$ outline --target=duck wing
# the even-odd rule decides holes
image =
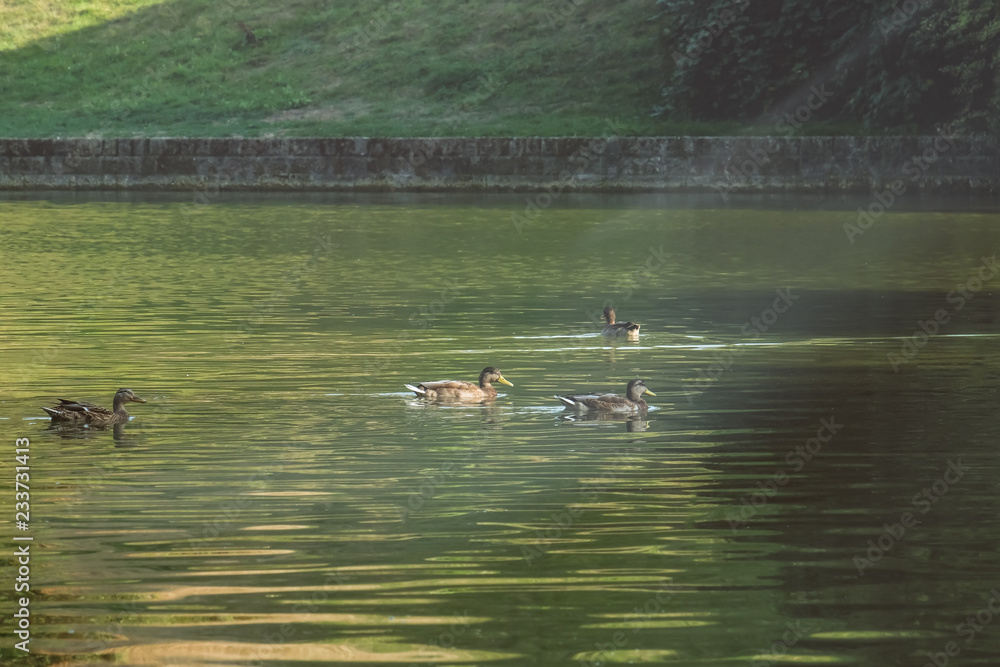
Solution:
[[[639,407],[637,404],[630,401],[625,397],[614,394],[589,394],[585,395],[557,396],[566,406],[583,410],[632,411]]]
[[[638,332],[640,325],[632,322],[626,322],[622,323],[618,323],[606,325],[602,332],[606,335],[622,335],[634,332]]]
[[[555,397],[564,403],[567,407],[588,407],[591,402],[602,397],[597,394],[577,394],[575,395],[556,395]]]
[[[58,399],[60,404],[54,408],[61,411],[81,413],[87,415],[93,415],[110,416],[114,414],[111,410],[96,405],[91,403],[62,399]]]
[[[418,387],[428,390],[434,391],[447,390],[468,391],[473,390],[479,390],[478,384],[467,381],[436,381],[432,382],[425,382],[419,383]]]

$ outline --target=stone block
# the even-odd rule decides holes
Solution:
[[[164,175],[189,177],[197,175],[197,161],[195,157],[188,155],[180,155],[173,152],[161,154],[155,159],[156,167],[156,173]],[[175,145],[170,148],[175,151],[180,147]]]

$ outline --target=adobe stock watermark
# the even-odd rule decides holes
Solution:
[[[700,368],[696,370],[698,378],[694,383],[684,382],[683,387],[689,402],[693,403],[695,397],[705,392],[727,371],[731,370],[737,357],[747,349],[745,345],[729,345],[714,353],[715,362],[706,369]],[[775,289],[776,297],[770,308],[764,309],[759,316],[752,317],[741,326],[741,334],[755,340],[768,331],[779,319],[779,315],[788,311],[801,296],[792,294],[792,288]]]
[[[649,246],[646,258],[644,263],[635,267],[632,271],[621,278],[617,286],[619,290],[614,298],[617,302],[622,303],[626,302],[632,297],[634,290],[639,288],[644,283],[652,279],[655,273],[661,269],[666,263],[668,255],[664,250],[663,243],[656,248]],[[601,311],[588,311],[588,318],[596,325],[600,325],[603,312],[603,306]],[[614,308],[614,301],[604,305],[610,305]]]
[[[933,0],[906,0],[895,5],[891,14],[887,17],[879,19],[877,23],[880,33],[887,42],[889,37],[893,32],[902,30],[914,17],[920,11],[928,8],[933,4]]]
[[[955,634],[964,639],[965,646],[971,645],[977,635],[986,628],[1000,612],[1000,592],[994,587],[984,607],[980,609],[973,615],[967,616],[964,621],[956,626]],[[947,667],[951,659],[959,655],[963,647],[956,641],[947,641],[941,652],[927,652],[928,661],[924,663],[923,667]]]
[[[537,220],[541,213],[552,205],[565,188],[572,186],[576,179],[587,171],[591,164],[602,157],[607,149],[608,142],[619,137],[621,133],[621,126],[613,120],[606,119],[605,124],[612,133],[611,135],[593,138],[567,158],[567,163],[574,166],[574,170],[561,170],[555,184],[544,186],[543,191],[533,196],[525,197],[525,206],[523,215],[516,212],[511,214],[512,223],[518,234],[522,234],[525,227]]]
[[[757,482],[758,490],[740,499],[740,506],[737,512],[728,514],[727,520],[732,531],[736,533],[739,527],[748,525],[749,520],[757,516],[759,509],[766,505],[768,501],[776,495],[779,489],[791,481],[790,475],[783,469],[777,469],[767,481]],[[784,458],[786,465],[791,466],[793,472],[800,472],[822,449],[845,426],[836,422],[835,415],[822,418],[814,436],[787,452]]]
[[[934,337],[940,334],[942,328],[975,297],[988,281],[994,278],[1000,270],[995,255],[988,258],[983,257],[981,264],[972,276],[946,295],[946,302],[954,306],[953,312],[946,308],[937,309],[933,316],[924,321],[917,320],[918,329],[914,333],[903,340],[898,354],[894,352],[888,352],[887,359],[894,371],[898,373],[901,366],[912,361],[921,349]]]
[[[366,48],[374,41],[382,36],[395,15],[401,11],[406,5],[401,2],[393,2],[374,11],[371,15],[371,19],[362,27],[355,29],[350,38],[341,44],[341,50],[348,50],[352,49],[359,50]]]
[[[21,383],[30,383],[44,370],[52,365],[87,325],[91,324],[107,305],[118,305],[120,295],[133,289],[136,282],[136,275],[127,268],[118,267],[113,270],[111,281],[106,285],[91,285],[93,293],[103,295],[96,298],[85,298],[74,308],[79,315],[75,329],[68,324],[63,327],[63,333],[53,333],[48,337],[49,345],[34,352],[29,361],[25,358],[24,363],[15,370],[10,368],[11,378],[17,377]],[[130,259],[122,264],[127,267],[137,264]]]
[[[785,623],[786,629],[781,638],[773,642],[768,649],[755,656],[751,661],[751,667],[768,667],[773,664],[785,661],[788,649],[797,644],[800,639],[814,629],[802,627],[802,619]]]
[[[832,91],[827,90],[827,82],[818,85],[812,85],[806,98],[805,102],[792,111],[784,114],[774,127],[778,132],[790,135],[812,119],[815,112],[822,108],[833,95]]]
[[[464,610],[461,614],[454,614],[455,622],[450,625],[449,629],[443,631],[435,638],[430,640],[428,644],[433,647],[438,649],[449,650],[455,647],[458,639],[464,635],[471,627],[471,623],[468,614],[468,610]],[[409,667],[422,667],[428,663],[410,663]]]
[[[236,329],[235,335],[227,335],[224,339],[230,351],[246,337],[251,335],[262,326],[267,317],[273,313],[276,307],[287,300],[289,296],[299,289],[300,283],[316,270],[322,260],[326,259],[326,255],[337,246],[329,236],[318,236],[316,240],[317,244],[309,258],[301,261],[298,266],[288,272],[282,277],[279,287],[273,290],[266,299],[257,303],[253,311]]]
[[[660,581],[659,589],[655,594],[645,600],[641,606],[637,606],[625,618],[626,625],[632,624],[630,630],[633,635],[637,634],[643,629],[640,623],[653,620],[655,615],[664,613],[666,606],[673,598],[679,589],[668,580]],[[611,662],[616,662],[615,653],[626,648],[630,639],[630,635],[623,630],[618,630],[612,634],[609,641],[595,643],[595,652],[574,656],[580,667],[601,667]]]
[[[585,0],[559,0],[555,3],[557,7],[553,9],[549,3],[542,3],[540,9],[547,20],[551,28],[557,28],[562,27],[562,24],[586,5]]]
[[[191,203],[181,205],[177,208],[186,223],[191,224],[195,215],[205,211],[208,206],[235,182],[240,182],[244,180],[245,167],[238,161],[230,163],[224,163],[223,167],[212,174],[199,179],[194,188]],[[292,140],[287,138],[273,138],[268,141],[271,147],[267,149],[275,155],[286,156],[291,154]]]
[[[439,487],[443,485],[450,475],[454,474],[456,470],[467,463],[473,455],[491,442],[496,432],[489,429],[483,429],[476,432],[469,449],[461,459],[456,462],[447,462],[431,473],[424,474],[420,483],[416,488],[411,488],[404,505],[397,505],[396,508],[401,524],[405,524],[408,518],[423,509],[426,503],[434,497]]]
[[[828,84],[825,82],[818,85],[812,85],[803,103],[791,111],[784,114],[775,124],[775,132],[790,136],[813,118],[814,113],[824,106],[834,93],[826,88]],[[758,147],[747,149],[744,159],[739,162],[737,172],[747,182],[760,177],[760,169],[771,160],[771,156],[779,152],[782,144],[772,138],[761,138],[757,140]],[[727,168],[726,173],[727,179],[726,183],[716,183],[711,186],[719,192],[723,202],[728,202],[733,189],[733,175]]]
[[[376,359],[366,358],[363,374],[367,377],[379,373],[392,364],[396,356],[405,352],[408,344],[412,338],[411,330],[428,328],[440,317],[444,314],[446,306],[457,299],[465,288],[460,286],[455,280],[450,279],[445,281],[444,286],[440,291],[437,298],[430,301],[427,305],[419,307],[408,318],[411,329],[403,330],[397,336],[395,341],[381,348],[381,355]]]
[[[130,114],[137,109],[143,108],[146,102],[163,82],[174,71],[171,66],[147,67],[143,70],[145,74],[139,81],[130,84],[125,95],[118,97],[111,97],[109,102],[104,97],[87,99],[77,111],[77,116],[94,116],[101,119],[100,124],[84,134],[85,138],[91,140],[88,144],[74,143],[75,149],[66,159],[64,163],[67,167],[76,168],[88,157],[92,157],[104,149],[100,142],[116,125],[120,126],[129,119]],[[168,39],[173,37],[173,33],[164,30],[160,33]],[[130,135],[134,138],[145,136],[144,132]],[[85,153],[80,155],[79,146],[86,146]],[[162,7],[169,3],[161,3],[157,8]]]
[[[98,654],[108,652],[119,646],[120,637],[128,636],[130,630],[135,630],[127,625],[131,618],[137,618],[148,612],[147,600],[131,600],[114,604],[112,613],[106,613],[102,617],[115,619],[81,636],[82,646],[78,649],[81,654]]]
[[[636,290],[649,281],[667,263],[668,253],[664,250],[663,243],[657,247],[649,246],[645,262],[634,264],[635,268],[620,278],[616,285],[617,291],[615,295],[603,302],[600,309],[588,309],[583,311],[590,323],[571,329],[572,333],[577,335],[590,334],[603,329],[605,324],[602,318],[604,307],[610,307],[616,311],[620,305],[629,301]],[[563,352],[564,360],[567,355]]]
[[[284,623],[272,630],[263,632],[261,636],[262,641],[241,646],[237,655],[233,656],[232,651],[227,651],[222,662],[229,662],[235,659],[255,667],[261,667],[267,662],[276,661],[282,654],[282,647],[292,639],[300,627],[298,624]],[[340,573],[334,573],[326,576],[324,581],[317,590],[313,590],[307,601],[301,601],[295,604],[290,611],[294,615],[302,615],[319,612],[331,597],[325,589],[331,586],[344,586],[348,580]]]
[[[912,528],[918,524],[917,516],[913,512],[907,511],[902,513],[896,523],[883,523],[883,531],[878,537],[867,540],[866,557],[854,556],[853,561],[859,576],[864,576],[864,572],[875,565],[905,537],[907,529]],[[945,472],[936,480],[913,496],[910,505],[922,515],[928,513],[971,468],[963,466],[960,458],[955,461],[948,460]]]
[[[857,238],[867,232],[907,191],[909,184],[897,178],[884,191],[875,193],[871,202],[867,207],[861,207],[857,209],[858,216],[854,224],[847,222],[843,226],[847,239],[852,246]],[[911,184],[915,184],[924,178],[929,168],[954,146],[955,135],[947,125],[938,127],[937,136],[931,145],[921,153],[913,156],[903,164],[902,171],[904,176],[908,176]]]
[[[423,509],[426,502],[434,497],[439,486],[443,485],[449,476],[454,473],[457,468],[467,463],[472,457],[476,450],[472,448],[458,462],[446,462],[436,471],[424,475],[421,482],[417,487],[410,490],[405,505],[397,505],[396,509],[401,524],[405,523],[411,515]]]
[[[416,140],[415,147],[406,157],[398,158],[393,172],[389,177],[388,188],[394,191],[405,186],[412,180],[418,177],[418,169],[434,158],[435,153],[440,150],[440,142],[433,140]],[[477,89],[457,106],[457,113],[449,115],[444,125],[446,131],[437,134],[450,134],[450,129],[467,120],[473,112],[505,86],[509,82],[493,73],[487,73],[477,76]]]
[[[259,501],[258,497],[261,492],[267,490],[275,477],[283,471],[283,467],[279,465],[275,467],[266,467],[250,475],[245,481],[247,488],[238,495],[236,499],[226,502],[219,506],[218,514],[211,520],[204,520],[201,527],[201,534],[188,537],[188,546],[195,551],[207,550],[211,541],[235,529],[235,522],[255,501]]]
[[[585,512],[585,508],[578,504],[569,504],[563,511],[551,513],[552,525],[544,529],[535,529],[535,536],[530,546],[521,546],[522,559],[530,566],[533,561],[544,556],[553,545],[562,538],[564,530],[570,530]],[[579,492],[583,497],[583,501],[589,503],[596,501],[598,494],[607,490],[607,485],[617,479],[617,475],[621,473],[620,465],[626,464],[629,460],[629,455],[616,450],[614,461],[610,471],[605,471],[596,483],[587,484],[581,487]]]
[[[691,38],[683,49],[683,53],[677,50],[673,52],[672,57],[676,66],[681,67],[699,58],[711,48],[716,39],[722,35],[731,24],[735,22],[750,5],[750,0],[736,0],[738,7],[734,9],[726,8],[719,12],[718,19],[709,21]]]

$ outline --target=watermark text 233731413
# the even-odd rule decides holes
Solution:
[[[30,638],[30,624],[29,599],[26,594],[30,591],[30,544],[18,544],[15,549],[15,557],[18,569],[15,577],[14,588],[15,594],[23,594],[23,598],[15,595],[16,604],[14,633],[21,641],[14,644],[16,649],[29,653],[28,645]],[[28,531],[30,519],[29,470],[30,442],[28,438],[17,438],[15,442],[15,526],[17,531]],[[27,535],[18,534],[13,537],[14,542],[30,542],[33,538]]]

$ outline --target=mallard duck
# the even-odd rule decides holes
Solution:
[[[644,411],[648,408],[648,404],[642,397],[644,393],[655,396],[645,385],[643,379],[633,379],[628,383],[625,397],[613,394],[600,395],[596,394],[555,396],[567,406],[582,411],[594,410],[618,412],[629,412]]]
[[[640,325],[632,322],[616,323],[615,318],[615,311],[611,306],[606,306],[603,312],[603,317],[607,320],[607,324],[602,331],[602,335],[613,337],[625,336],[631,339],[637,339],[639,333]]]
[[[41,407],[44,411],[50,415],[53,422],[70,422],[80,424],[90,424],[99,425],[116,423],[128,421],[129,415],[124,407],[124,403],[131,402],[146,403],[147,401],[137,396],[129,388],[121,388],[116,393],[113,400],[113,411],[90,403],[59,399],[59,404],[51,408]]]
[[[445,381],[423,382],[416,385],[404,384],[408,389],[414,392],[420,397],[433,400],[463,400],[480,401],[495,398],[497,393],[491,382],[496,381],[512,387],[514,385],[504,378],[498,369],[494,367],[487,367],[480,373],[478,385],[468,381]]]

